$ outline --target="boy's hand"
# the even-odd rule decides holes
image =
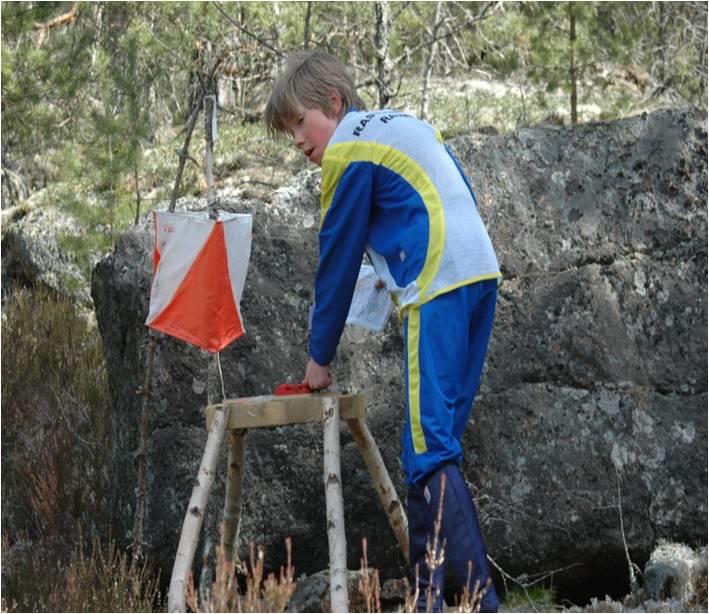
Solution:
[[[319,390],[325,388],[330,385],[332,381],[330,373],[330,369],[329,365],[325,366],[320,365],[311,358],[308,363],[305,376],[302,383],[308,384],[311,390]]]

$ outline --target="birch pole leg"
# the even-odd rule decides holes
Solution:
[[[215,411],[212,423],[198,473],[197,483],[193,488],[187,512],[184,520],[176,557],[172,573],[168,595],[168,612],[186,612],[185,592],[187,577],[193,561],[198,541],[210,490],[215,476],[219,454],[223,441],[227,423],[227,417],[224,411]]]
[[[376,490],[407,563],[409,562],[409,549],[408,526],[407,518],[377,446],[364,420],[360,419],[352,419],[347,421],[355,441],[363,456]]]
[[[244,436],[246,432],[242,429],[230,431],[230,438],[225,503],[223,517],[222,552],[227,561],[232,561],[238,557],[238,538],[241,504],[242,484],[244,464]]]
[[[340,470],[339,399],[331,397],[324,397],[322,401],[323,405],[324,427],[324,482],[326,493],[327,528],[329,548],[331,612],[348,612],[349,608],[348,597],[348,574],[346,558],[346,541],[344,525],[344,511]]]

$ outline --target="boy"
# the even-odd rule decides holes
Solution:
[[[443,502],[440,540],[445,539],[445,566],[454,580],[454,589],[459,595],[467,584],[471,591],[476,581],[485,586],[491,578],[473,501],[460,469],[462,457],[461,440],[479,383],[493,322],[499,267],[489,236],[479,215],[473,191],[439,133],[428,124],[402,113],[387,111],[366,112],[344,65],[326,53],[306,51],[293,55],[275,85],[264,114],[270,134],[286,133],[310,161],[322,167],[320,250],[310,342],[310,358],[303,381],[316,391],[331,384],[330,367],[345,324],[364,251],[400,310],[404,325],[406,413],[402,457],[408,491],[408,515],[412,577],[418,569],[420,609],[426,605],[426,589],[432,584],[435,611],[441,611],[445,569],[438,567],[432,577],[426,563],[426,541],[433,538],[435,518],[443,491]],[[491,581],[482,602],[482,611],[497,611],[498,599]]]

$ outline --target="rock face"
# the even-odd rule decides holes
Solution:
[[[505,136],[469,136],[450,143],[473,182],[505,276],[483,383],[465,439],[464,469],[473,486],[491,557],[510,574],[533,573],[573,566],[554,578],[562,594],[572,587],[617,584],[619,593],[628,588],[621,519],[631,558],[642,566],[661,537],[700,546],[707,540],[707,133],[704,115],[694,111],[664,111],[611,123],[525,129]],[[224,202],[225,209],[254,213],[253,253],[242,304],[247,334],[221,353],[227,397],[269,394],[277,383],[301,378],[307,359],[307,321],[317,249],[319,173],[306,173],[267,202]],[[241,541],[266,544],[266,560],[278,567],[285,552],[283,538],[291,535],[297,575],[328,567],[320,427],[300,426],[248,432]],[[150,421],[147,538],[165,577],[169,577],[184,514],[206,437],[202,412],[206,402],[206,356],[185,344],[163,336],[156,351]],[[95,268],[92,294],[105,344],[114,404],[115,530],[131,531],[136,479],[134,463],[144,366],[151,248],[148,226],[125,235],[116,250]],[[395,317],[381,334],[347,329],[334,368],[338,388],[367,394],[369,424],[402,499],[404,495],[398,460],[403,413],[401,361],[403,342]],[[359,568],[362,538],[369,538],[369,565],[380,568],[384,579],[404,574],[403,561],[353,441],[342,428],[343,476],[349,568]],[[213,536],[223,506],[223,461],[206,519]]]
[[[60,245],[60,237],[75,237],[83,231],[77,222],[58,209],[37,207],[25,212],[18,207],[14,219],[8,218],[2,232],[2,274],[3,294],[11,283],[34,286],[41,285],[60,295],[71,299],[84,308],[91,308],[91,302],[86,279],[75,262],[70,259]]]

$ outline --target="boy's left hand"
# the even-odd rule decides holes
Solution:
[[[311,358],[308,363],[305,376],[302,383],[308,384],[311,390],[319,390],[327,387],[333,382],[330,373],[330,369],[329,365],[323,366],[317,363]]]

